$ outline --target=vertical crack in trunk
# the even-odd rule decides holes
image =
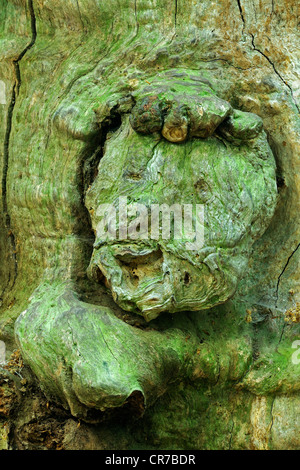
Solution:
[[[175,30],[175,34],[176,32],[177,25],[177,21],[178,5],[178,0],[175,0],[175,11],[174,18]]]
[[[279,293],[279,287],[281,279],[281,278],[283,275],[288,266],[291,259],[300,247],[300,242],[295,249],[288,258],[285,265],[282,270],[279,276],[277,281],[276,292],[276,299],[275,308],[277,308]]]
[[[16,246],[14,234],[11,229],[11,222],[7,202],[7,181],[9,161],[9,153],[10,138],[12,127],[12,122],[14,109],[21,85],[21,76],[19,63],[29,49],[31,49],[35,43],[36,39],[36,22],[33,5],[33,0],[28,0],[28,6],[30,14],[31,24],[31,40],[30,42],[13,62],[15,77],[15,81],[13,85],[10,103],[8,108],[6,128],[4,140],[3,159],[2,191],[2,205],[5,227],[7,231],[7,235],[10,244],[12,257],[14,262],[14,277],[12,286],[14,285],[17,275],[18,268],[17,267]],[[4,290],[5,292],[7,285]]]
[[[245,21],[242,8],[240,1],[241,0],[237,0],[237,2],[240,14],[243,24],[243,33],[244,31],[245,25]]]

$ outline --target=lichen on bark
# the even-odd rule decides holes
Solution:
[[[223,0],[211,6],[211,2],[123,0],[119,2],[70,1],[0,0],[0,77],[5,89],[5,103],[0,105],[1,212],[0,223],[0,339],[6,343],[7,357],[15,351],[9,365],[0,369],[0,448],[186,449],[299,449],[299,364],[298,359],[299,323],[297,316],[299,297],[299,183],[297,178],[299,163],[299,72],[296,3]],[[95,188],[113,195],[110,185],[122,164],[124,179],[134,181],[146,156],[144,142],[165,160],[168,146],[176,149],[163,169],[162,182],[168,180],[174,163],[173,183],[185,171],[185,182],[193,181],[194,173],[184,158],[177,161],[175,156],[193,151],[196,138],[208,159],[198,163],[204,168],[213,153],[231,151],[234,157],[246,163],[238,168],[244,175],[253,164],[253,207],[271,180],[265,202],[257,206],[258,231],[246,248],[249,262],[240,281],[220,306],[216,300],[203,311],[164,312],[160,317],[147,323],[142,317],[117,305],[107,292],[100,272],[93,273],[93,261],[102,266],[95,240],[96,214],[91,211]],[[160,90],[162,102],[144,102],[144,90],[152,97],[157,77],[169,74],[163,85],[167,87],[175,69],[180,83],[186,73],[205,90],[212,85],[216,102],[229,103],[221,119],[212,120],[212,133],[201,134],[196,114],[197,101],[186,97],[167,110],[165,90]],[[248,162],[245,139],[256,139],[260,131],[265,137],[252,152],[270,156],[270,165],[253,155]],[[124,156],[130,141],[137,155],[129,164]],[[208,171],[197,187],[203,197],[207,194]],[[151,113],[151,120],[138,121],[142,105]],[[223,177],[227,167],[220,158],[218,162]],[[279,192],[274,200],[275,175]],[[233,211],[240,198],[228,205]],[[24,360],[17,361],[19,346]],[[214,132],[224,118],[219,134]],[[170,201],[175,198],[169,185]],[[181,94],[181,84],[175,94]]]

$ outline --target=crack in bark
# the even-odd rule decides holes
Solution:
[[[288,258],[285,265],[282,270],[279,276],[277,281],[276,292],[276,297],[275,308],[277,308],[279,292],[279,286],[281,279],[281,278],[283,275],[288,266],[291,259],[300,247],[300,243],[298,243],[297,247],[296,247]]]
[[[272,0],[272,8],[271,15],[273,15],[275,13],[274,8],[274,0]]]
[[[275,66],[275,65],[271,60],[266,54],[256,47],[255,42],[255,38],[253,33],[249,33],[252,39],[251,39],[253,50],[254,50],[262,55],[269,63],[272,67],[275,73],[279,78],[288,88],[290,92],[292,99],[293,102],[298,112],[300,113],[300,109],[294,96],[292,87],[287,82],[278,71]],[[237,0],[237,2],[240,14],[241,20],[242,18],[243,26],[242,32],[243,34],[245,29],[246,23],[245,18],[243,13],[243,9],[241,4],[241,0]],[[272,7],[271,16],[273,15],[274,11],[274,0],[272,0]],[[256,17],[256,11],[255,6],[253,1],[252,2],[254,11],[255,19]]]
[[[241,18],[243,23],[242,34],[244,33],[245,25],[245,19],[243,13],[241,4],[240,0],[237,0],[237,2]]]
[[[285,80],[277,70],[274,64],[268,56],[255,46],[255,39],[254,34],[250,33],[250,34],[252,38],[252,44],[253,50],[254,50],[259,53],[264,57],[266,58],[266,59],[272,67],[275,73],[279,78],[289,89],[291,96],[296,108],[300,114],[300,110],[298,105],[295,99],[293,94],[293,90],[291,87]]]
[[[13,85],[10,103],[8,108],[6,129],[4,138],[3,161],[2,190],[2,205],[5,227],[6,228],[8,237],[10,241],[12,256],[14,263],[14,278],[12,286],[13,287],[15,283],[18,271],[16,252],[16,246],[15,237],[11,229],[11,222],[7,202],[7,181],[9,161],[9,154],[10,138],[12,127],[12,122],[14,109],[21,84],[21,76],[19,63],[27,52],[28,50],[32,48],[36,40],[36,22],[33,5],[33,0],[28,0],[28,6],[30,14],[31,25],[31,39],[28,45],[23,50],[16,59],[13,60],[14,71],[15,75],[15,81]],[[3,292],[4,293],[7,287],[7,285]]]

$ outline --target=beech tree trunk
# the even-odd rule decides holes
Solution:
[[[222,0],[218,2],[181,0],[0,0],[0,198],[0,449],[299,449],[300,365],[300,279],[299,258],[300,250],[299,53],[298,6],[296,0]],[[211,83],[217,96],[233,108],[259,116],[276,162],[277,199],[275,212],[265,232],[252,246],[248,267],[231,300],[202,311],[166,314],[155,324],[123,311],[108,294],[105,287],[88,278],[87,271],[92,256],[95,234],[85,197],[97,176],[99,165],[111,136],[120,125],[120,114],[127,113],[131,104],[122,97],[132,97],[156,75],[170,71],[193,75]],[[106,373],[96,367],[99,362],[108,364]]]

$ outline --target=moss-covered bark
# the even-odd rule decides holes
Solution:
[[[299,314],[299,166],[299,68],[296,2],[284,1],[268,2],[223,0],[214,4],[210,2],[131,0],[100,2],[93,0],[0,0],[0,80],[4,83],[5,99],[0,106],[0,174],[1,182],[0,253],[0,339],[6,343],[7,358],[15,351],[9,363],[0,366],[0,448],[150,449],[299,449]],[[153,325],[121,310],[107,294],[106,289],[86,277],[95,239],[85,197],[88,189],[95,181],[99,163],[123,114],[128,114],[140,90],[151,84],[151,76],[174,70],[192,73],[211,83],[217,96],[235,109],[260,116],[275,159],[278,191],[276,211],[265,234],[252,246],[249,265],[232,300],[206,311],[166,314]],[[108,411],[103,395],[103,361],[109,363],[107,373],[109,388],[117,376],[117,363],[128,384]],[[99,381],[92,385],[84,382],[84,369],[93,373],[94,364]],[[132,345],[128,346],[115,331],[131,336]],[[178,116],[171,116],[165,130],[166,137],[171,126]],[[236,124],[227,122],[225,138]],[[16,351],[21,343],[23,360]],[[102,398],[95,406],[95,396]],[[97,343],[103,329],[104,338]],[[121,364],[120,356],[128,358]]]

